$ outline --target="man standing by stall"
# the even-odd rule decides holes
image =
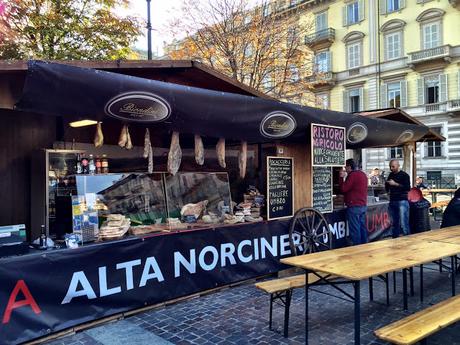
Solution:
[[[399,161],[392,159],[389,165],[391,172],[388,176],[385,186],[387,193],[388,191],[390,196],[389,211],[392,222],[392,237],[395,238],[399,237],[401,229],[404,235],[409,235],[409,213],[408,192],[410,189],[410,180],[409,175],[400,169]]]
[[[344,192],[345,203],[347,207],[346,213],[347,217],[348,225],[353,244],[355,245],[367,243],[368,240],[366,224],[367,200],[367,190],[368,180],[366,174],[357,168],[353,159],[348,159],[346,162],[345,171],[341,171],[339,182],[340,188],[343,194]]]

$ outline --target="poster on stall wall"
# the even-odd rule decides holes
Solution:
[[[311,130],[312,166],[316,166],[343,167],[345,164],[345,151],[346,147],[345,143],[346,135],[344,127],[331,126],[316,124],[311,124]]]
[[[267,157],[267,217],[269,220],[290,217],[294,214],[294,202],[293,175],[294,163],[292,157],[273,157]]]

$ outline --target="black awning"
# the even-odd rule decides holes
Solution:
[[[163,129],[217,138],[221,137],[231,140],[245,140],[252,143],[260,143],[280,140],[285,141],[296,141],[309,140],[310,123],[314,123],[345,127],[347,131],[347,148],[355,148],[393,146],[420,139],[430,130],[425,126],[372,118],[340,112],[330,111],[254,97],[215,91],[91,69],[38,61],[30,61],[23,94],[16,106],[17,110],[67,117],[74,119],[81,118],[101,120],[109,116],[124,122],[135,122],[150,127],[158,126]]]

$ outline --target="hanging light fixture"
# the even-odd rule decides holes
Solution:
[[[72,122],[69,123],[69,126],[73,128],[83,127],[86,126],[95,125],[99,122],[98,121],[87,119],[82,119],[84,120],[80,120]]]

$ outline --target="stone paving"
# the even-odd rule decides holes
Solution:
[[[48,345],[91,344],[137,344],[175,344],[179,345],[192,344],[261,344],[304,344],[304,290],[300,289],[294,291],[288,340],[282,336],[283,308],[274,306],[274,332],[268,329],[268,318],[269,296],[256,289],[253,284],[246,284],[141,313],[122,320],[103,325],[49,342]],[[413,312],[450,297],[450,278],[447,272],[440,273],[435,265],[431,265],[433,270],[424,269],[425,300],[423,304],[419,303],[418,281],[418,270],[414,269],[415,296],[409,298],[409,312],[402,311],[402,273],[397,274],[397,293],[393,295],[392,284],[390,290],[390,307],[385,306],[384,283],[374,282],[374,302],[369,302],[367,281],[362,283],[362,344],[385,344],[374,337],[372,332],[376,329]],[[353,304],[327,295],[311,292],[310,297],[310,344],[317,345],[353,344]],[[447,345],[460,344],[460,323],[448,328],[429,338],[429,345]],[[321,291],[335,293],[331,287],[320,287]],[[460,275],[457,280],[457,291],[460,291]],[[120,330],[126,334],[120,340]]]

